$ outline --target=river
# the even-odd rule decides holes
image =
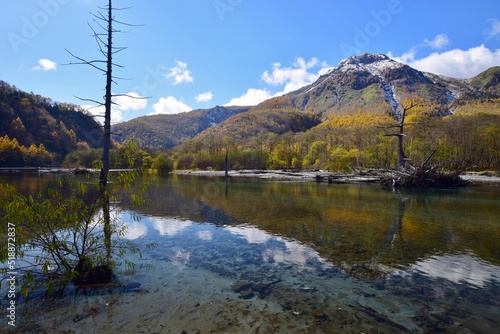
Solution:
[[[49,303],[43,299],[20,302],[18,313],[19,331],[82,333],[303,333],[379,332],[388,333],[415,332],[497,333],[500,324],[500,185],[484,184],[460,189],[394,190],[375,185],[330,185],[323,183],[243,179],[233,178],[226,182],[223,178],[182,175],[157,178],[147,193],[151,203],[140,207],[122,206],[119,221],[127,226],[126,238],[143,245],[155,241],[156,248],[142,248],[142,259],[136,255],[129,258],[140,266],[133,272],[117,269],[117,281],[140,283],[140,288],[123,291],[91,291],[68,294]],[[22,193],[33,193],[54,183],[55,175],[2,174],[0,182],[13,184]],[[40,312],[41,304],[46,311]]]

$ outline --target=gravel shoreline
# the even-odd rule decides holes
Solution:
[[[330,183],[376,183],[380,181],[381,176],[368,174],[364,175],[352,174],[338,174],[321,171],[297,171],[275,170],[230,170],[228,173],[229,177],[250,178],[254,178],[266,180],[297,181],[311,181],[320,182],[327,179]],[[475,183],[500,183],[500,176],[495,176],[490,173],[468,172],[460,175],[461,179]],[[225,171],[220,171],[210,170],[206,171],[200,170],[195,170],[191,171],[188,170],[184,171],[174,171],[173,174],[213,177],[225,177]]]

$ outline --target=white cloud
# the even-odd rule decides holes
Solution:
[[[415,59],[416,50],[415,48],[411,48],[411,49],[400,56],[399,57],[394,55],[393,53],[389,51],[387,55],[392,59],[397,61],[403,63],[407,64]]]
[[[210,231],[198,231],[197,234],[198,238],[205,241],[211,241],[213,238],[213,233]]]
[[[146,108],[147,104],[147,100],[143,98],[137,93],[133,92],[130,92],[125,95],[121,96],[116,96],[112,98],[113,102],[117,104],[112,104],[111,111],[111,124],[115,124],[123,121],[122,111],[131,110],[140,110]],[[103,106],[82,105],[82,107],[96,117],[97,115],[96,120],[102,124],[104,119],[105,111],[105,107]]]
[[[408,271],[424,273],[428,276],[436,278],[443,278],[453,282],[460,283],[466,282],[477,287],[483,287],[490,282],[500,281],[500,271],[498,267],[482,260],[472,255],[466,254],[458,254],[456,255],[447,255],[433,256],[426,260],[417,261],[415,264],[411,264]]]
[[[148,115],[165,114],[173,114],[185,112],[192,110],[192,108],[184,103],[171,96],[164,98],[160,98],[158,102],[153,105],[154,112]]]
[[[33,70],[40,70],[45,71],[56,70],[57,67],[55,62],[52,61],[48,59],[45,58],[43,59],[38,60],[39,66],[37,66],[33,67]]]
[[[429,47],[437,51],[450,44],[450,40],[446,34],[439,34],[433,40],[425,39],[423,43],[411,47],[409,51],[398,57],[389,52],[388,55],[395,60],[406,64],[419,70],[436,74],[457,78],[470,78],[491,67],[500,64],[500,48],[493,51],[482,45],[468,49],[469,50],[454,49],[441,52],[434,52],[418,60],[417,51],[422,48]],[[498,27],[498,32],[494,32],[498,20],[493,20],[492,24],[493,28],[489,35],[500,34],[500,23]]]
[[[237,105],[240,106],[249,106],[256,105],[264,101],[273,97],[282,95],[298,89],[315,81],[322,75],[327,73],[331,68],[324,62],[320,62],[317,58],[313,58],[307,61],[299,56],[291,66],[287,67],[282,67],[281,63],[277,62],[272,65],[272,72],[266,71],[261,75],[261,79],[266,83],[273,86],[284,86],[283,91],[272,94],[269,90],[252,88],[248,89],[242,96],[231,99],[225,106]],[[318,68],[317,72],[311,71],[314,68]]]
[[[134,240],[146,235],[148,230],[146,225],[144,223],[140,222],[126,222],[128,223],[124,223],[125,230],[125,234],[123,237],[130,240]]]
[[[212,92],[210,91],[208,92],[202,93],[196,96],[195,98],[197,102],[207,102],[212,100],[213,96]]]
[[[113,102],[116,103],[115,108],[122,110],[140,110],[146,108],[147,104],[147,99],[143,98],[138,93],[130,92],[121,96],[117,96],[113,98]]]
[[[271,93],[266,90],[250,88],[246,93],[239,97],[231,99],[225,106],[251,106],[256,105],[272,97]]]
[[[402,56],[398,57],[394,56],[391,52],[388,53],[389,57],[390,57],[400,62],[405,63],[409,63],[415,60],[417,53],[419,49],[429,47],[435,50],[441,49],[445,46],[450,44],[450,40],[446,34],[439,34],[432,40],[424,39],[423,43],[414,46],[409,49],[409,51],[405,52]]]
[[[447,35],[445,34],[439,34],[432,40],[425,39],[424,41],[424,45],[426,46],[430,46],[432,48],[437,50],[442,48],[450,44],[450,41]]]
[[[485,32],[489,39],[490,38],[496,37],[500,37],[500,22],[499,20],[494,18],[495,19],[491,19],[487,20],[491,23],[491,28]]]
[[[174,236],[182,232],[186,229],[193,224],[192,222],[166,218],[151,218],[152,221],[155,227],[161,235]]]
[[[325,73],[328,69],[326,63],[321,63],[316,57],[306,62],[303,58],[299,57],[290,67],[284,67],[279,63],[274,63],[271,74],[267,70],[262,74],[261,78],[268,84],[276,86],[285,84],[284,90],[278,95],[287,93],[298,89],[317,80],[321,73]],[[310,70],[321,65],[323,67],[316,73],[311,73]]]
[[[250,243],[255,244],[266,244],[270,240],[274,238],[269,234],[259,229],[251,227],[228,227],[227,230],[232,234],[243,237],[245,239]]]
[[[166,74],[166,78],[174,78],[174,85],[176,85],[180,83],[192,83],[194,80],[191,75],[191,72],[186,68],[188,67],[187,63],[182,62],[180,61],[176,61],[176,66],[170,69],[170,73]]]
[[[455,49],[439,53],[433,53],[426,57],[418,60],[413,59],[407,63],[411,66],[419,70],[447,76],[457,78],[470,78],[491,67],[500,64],[500,49],[493,51],[490,50],[483,45],[465,50]]]
[[[82,105],[81,107],[83,108],[92,114],[92,115],[96,116],[98,116],[94,118],[103,125],[103,123],[105,112],[105,108],[106,107],[102,106]],[[112,107],[111,112],[111,124],[115,124],[120,122],[123,121],[122,114],[122,112],[118,109]]]

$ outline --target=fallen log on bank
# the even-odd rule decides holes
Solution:
[[[383,177],[380,182],[382,185],[396,187],[409,187],[444,188],[463,187],[471,184],[470,181],[462,179],[458,173],[441,173],[430,170],[419,170],[410,173],[393,170],[386,170],[387,176]]]
[[[362,170],[352,169],[352,174],[343,174],[321,173],[316,174],[314,178],[314,182],[325,182],[331,184],[362,183],[378,183],[385,186],[397,187],[449,188],[456,187],[460,187],[469,185],[473,182],[461,178],[459,173],[453,173],[437,172],[432,169],[414,169],[411,171],[405,171],[385,169],[374,169]]]
[[[323,173],[321,174],[316,174],[314,178],[315,182],[325,182],[329,184],[336,184],[359,183],[379,183],[383,178],[379,175],[372,174],[372,175],[364,173],[362,174],[355,173],[351,174],[339,174]]]

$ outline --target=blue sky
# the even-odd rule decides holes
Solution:
[[[345,58],[362,52],[383,53],[421,70],[453,77],[469,78],[492,66],[500,65],[500,2],[489,0],[464,1],[392,0],[300,0],[115,0],[115,6],[132,8],[114,12],[117,20],[142,26],[133,27],[115,26],[125,32],[115,35],[115,45],[128,47],[125,51],[116,54],[114,60],[124,68],[115,68],[115,75],[127,80],[118,80],[112,92],[149,97],[144,99],[117,98],[112,121],[118,122],[149,114],[181,112],[218,105],[254,105],[268,98],[286,93],[314,81]],[[84,65],[65,65],[76,61],[65,49],[87,60],[99,59],[99,54],[88,24],[95,26],[91,13],[97,13],[107,0],[0,0],[0,79],[23,90],[49,97],[56,101],[88,105],[74,96],[101,101],[104,90],[104,78],[100,72]]]

